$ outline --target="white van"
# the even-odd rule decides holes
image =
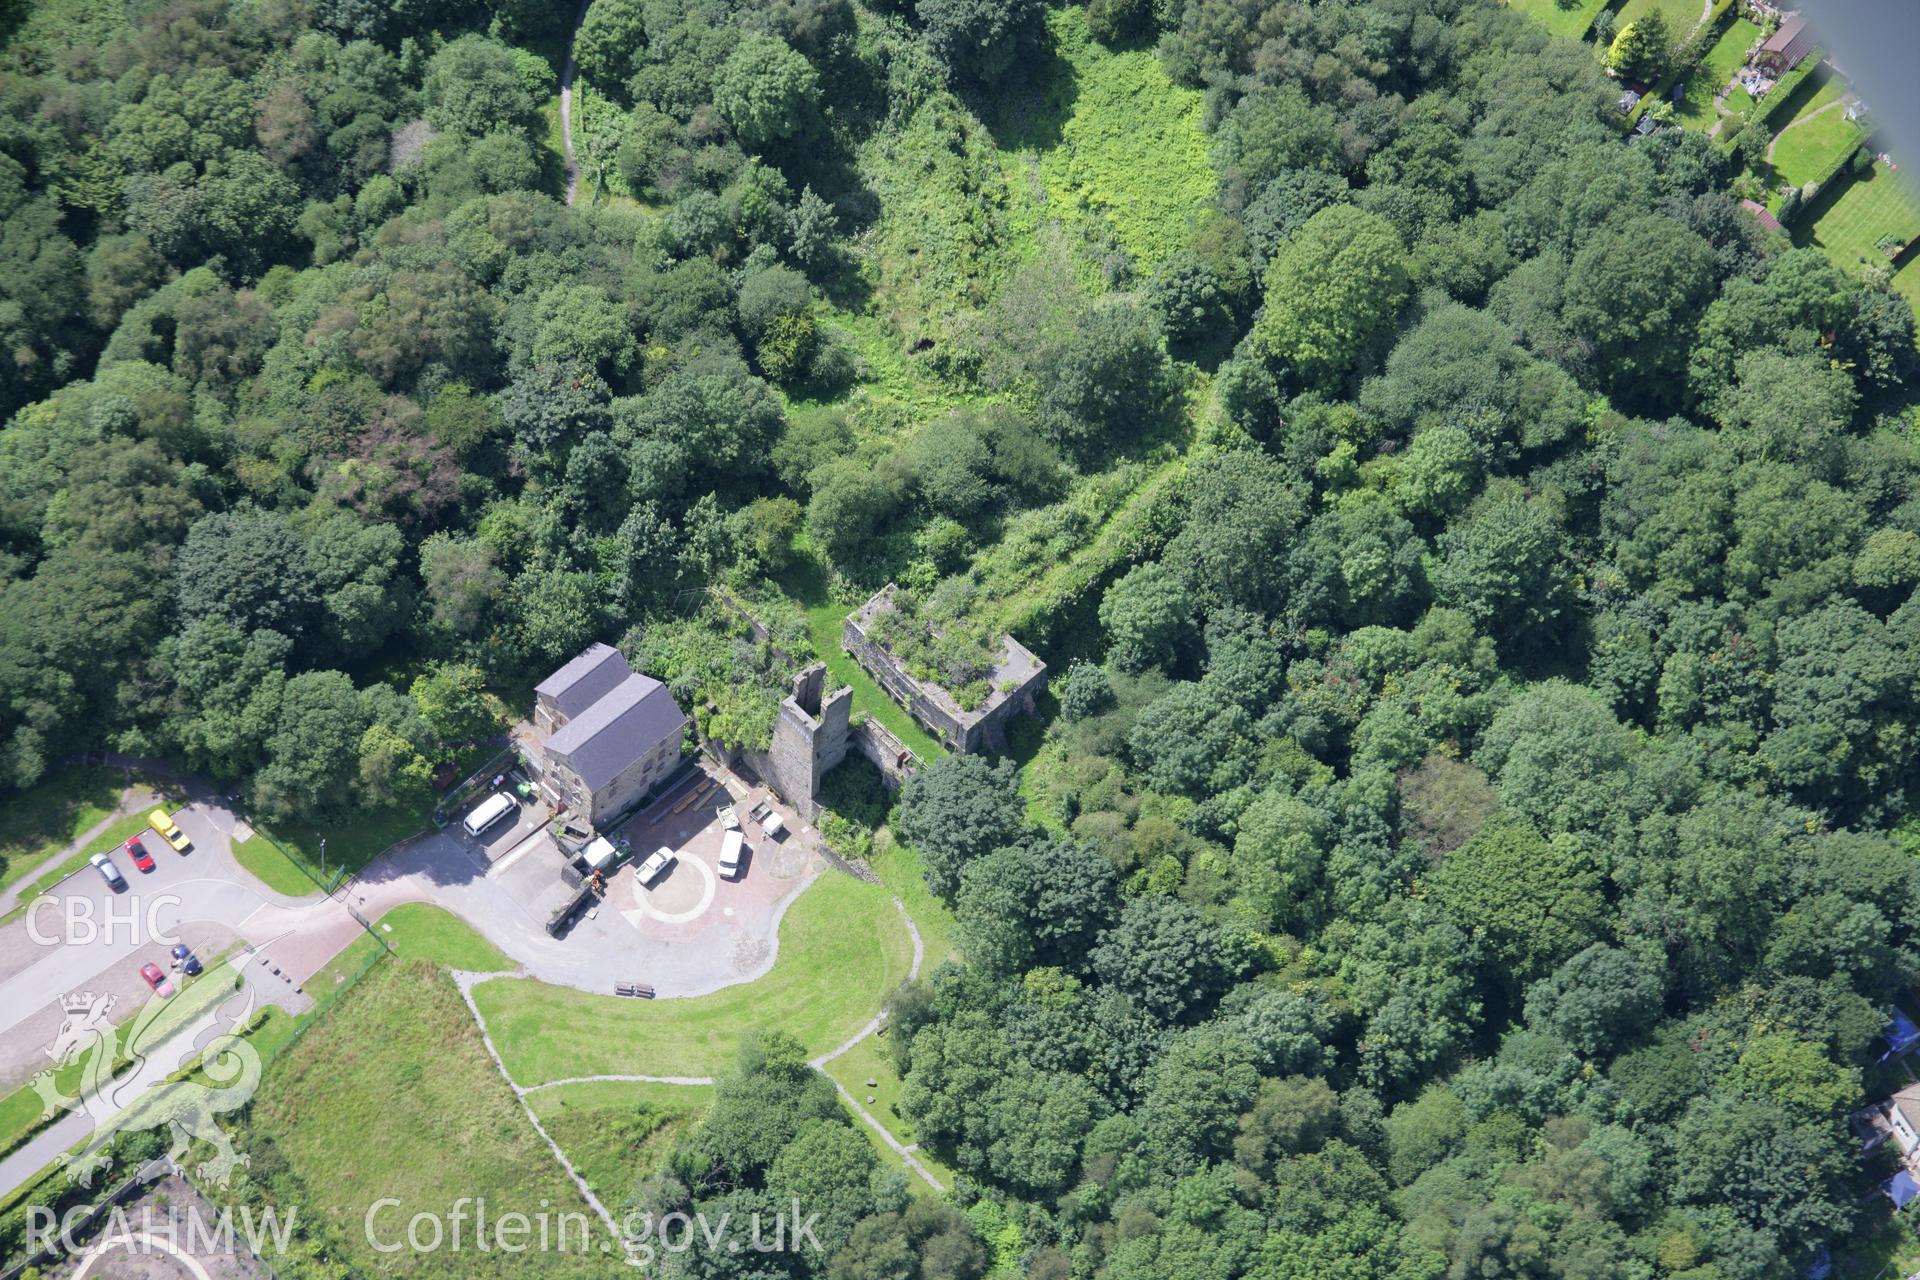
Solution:
[[[518,806],[516,800],[510,795],[503,792],[493,795],[475,807],[464,819],[463,826],[469,835],[477,838],[486,830],[508,815],[517,813]]]
[[[739,830],[730,830],[725,833],[719,861],[719,871],[723,877],[732,878],[740,873],[745,838]]]

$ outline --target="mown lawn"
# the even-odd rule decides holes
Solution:
[[[302,1215],[322,1221],[338,1261],[368,1275],[465,1279],[477,1273],[469,1234],[466,1251],[376,1253],[368,1237],[368,1211],[386,1197],[401,1203],[383,1208],[371,1224],[382,1241],[404,1240],[408,1220],[418,1212],[449,1219],[456,1201],[484,1197],[490,1219],[511,1212],[549,1215],[556,1237],[560,1214],[569,1214],[566,1251],[489,1254],[483,1270],[489,1277],[609,1275],[603,1230],[529,1122],[484,1048],[470,1012],[448,975],[418,959],[381,966],[351,990],[269,1070],[250,1111],[248,1143],[258,1173],[266,1143],[300,1187]]]
[[[445,967],[477,972],[512,971],[516,965],[458,916],[441,908],[423,903],[409,903],[392,909],[376,923],[376,929],[402,959],[423,958]]]
[[[0,889],[12,885],[107,816],[118,805],[124,785],[123,774],[117,769],[67,769],[0,802]]]
[[[1657,9],[1664,14],[1670,33],[1676,42],[1683,40],[1699,25],[1705,8],[1700,0],[1626,0],[1618,12],[1617,29],[1624,29],[1628,24]]]
[[[1771,163],[1776,179],[1801,186],[1830,171],[1836,161],[1842,161],[1856,150],[1864,139],[1864,134],[1858,123],[1846,119],[1844,108],[1837,106],[1777,136]]]
[[[557,1086],[528,1093],[526,1101],[591,1189],[610,1205],[624,1202],[639,1181],[656,1171],[679,1139],[711,1107],[712,1087],[651,1084],[644,1082],[598,1081]]]
[[[1920,196],[1913,190],[1911,177],[1877,163],[1868,174],[1848,180],[1824,209],[1817,209],[1818,219],[1796,234],[1796,241],[1821,248],[1839,267],[1857,274],[1870,265],[1884,270],[1890,265],[1877,246],[1884,237],[1895,236],[1905,241],[1920,233]],[[1920,255],[1914,253],[1894,276],[1894,287],[1916,305],[1920,304]]]
[[[1608,0],[1575,0],[1570,4],[1563,4],[1558,0],[1507,0],[1510,7],[1525,14],[1553,34],[1570,38],[1578,38],[1584,35],[1599,12],[1607,6]]]
[[[309,874],[308,891],[331,881],[342,872],[355,872],[396,843],[429,830],[430,822],[422,812],[409,807],[355,814],[347,818],[276,826],[268,833],[280,847],[278,852]]]
[[[1744,18],[1736,18],[1708,52],[1686,82],[1686,93],[1675,114],[1684,126],[1705,132],[1722,116],[1714,107],[1714,99],[1743,63],[1745,52],[1760,35],[1760,27]],[[1730,113],[1751,107],[1753,100],[1744,90],[1736,87],[1729,95],[1726,105]]]
[[[869,859],[869,865],[891,892],[902,901],[922,938],[924,953],[922,972],[923,976],[947,959],[958,959],[959,954],[954,941],[955,922],[951,910],[927,888],[919,852],[889,831],[889,838],[877,843],[876,851]]]
[[[269,888],[284,895],[298,897],[317,892],[318,886],[313,878],[272,840],[257,831],[246,839],[233,844],[232,849],[239,864]]]
[[[727,1071],[743,1034],[765,1026],[790,1032],[813,1054],[836,1048],[873,1016],[910,970],[911,942],[887,889],[828,871],[790,906],[780,925],[778,957],[771,971],[760,979],[700,997],[637,1002],[514,978],[493,979],[477,985],[472,992],[510,1074],[522,1087],[570,1077],[612,1074],[707,1077]]]

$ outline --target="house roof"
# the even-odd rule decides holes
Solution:
[[[594,643],[536,686],[535,695],[551,699],[565,717],[570,719],[580,714],[635,673],[617,650],[603,643]]]
[[[589,789],[596,791],[665,739],[680,737],[688,720],[664,685],[648,676],[629,672],[625,679],[558,730],[545,743],[548,754],[565,759]]]
[[[1777,231],[1783,230],[1781,224],[1765,206],[1756,201],[1749,199],[1743,199],[1740,204],[1749,213],[1764,227],[1770,230]]]
[[[1889,1099],[1890,1105],[1899,1112],[1911,1128],[1920,1131],[1920,1085],[1911,1084],[1893,1094]]]
[[[1796,61],[1808,52],[1812,44],[1813,34],[1803,18],[1796,16],[1786,21],[1761,45],[1761,53],[1766,54],[1777,53],[1783,55],[1790,62]]]

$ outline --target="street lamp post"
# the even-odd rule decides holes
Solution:
[[[325,857],[326,839],[322,838],[319,845],[322,878],[325,879]]]

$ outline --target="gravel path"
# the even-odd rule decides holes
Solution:
[[[572,122],[573,83],[576,69],[574,45],[592,0],[581,0],[573,31],[569,38],[566,57],[560,79],[560,118],[562,129],[566,179],[565,202],[569,206],[575,203],[579,182],[579,169],[574,152]]]

